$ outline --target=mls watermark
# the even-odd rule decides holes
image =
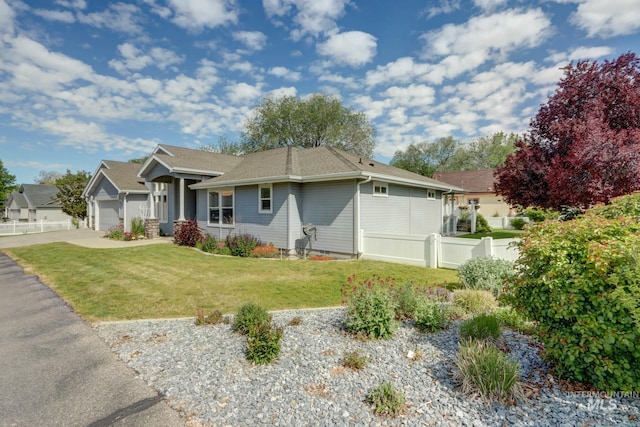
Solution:
[[[586,399],[585,405],[585,409],[590,412],[614,411],[619,407],[615,401],[617,399],[640,399],[640,392],[630,391],[629,392],[617,391],[608,392],[604,391],[600,392],[596,391],[583,391],[579,392],[572,392],[571,395]]]

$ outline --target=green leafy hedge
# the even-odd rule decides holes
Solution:
[[[640,391],[640,286],[640,225],[636,219],[624,217],[625,207],[635,209],[640,196],[634,194],[635,203],[627,199],[614,200],[614,207],[597,208],[574,220],[565,222],[553,221],[533,225],[523,234],[519,247],[521,256],[516,264],[520,276],[508,289],[508,299],[530,319],[539,321],[541,339],[545,346],[547,357],[556,364],[556,373],[562,377],[592,384],[601,389],[609,391]],[[601,217],[606,211],[608,218]]]

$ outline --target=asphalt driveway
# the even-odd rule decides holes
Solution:
[[[172,426],[184,426],[186,422],[179,414],[168,406],[164,399],[142,381],[112,353],[86,322],[76,315],[65,302],[34,276],[25,275],[23,269],[5,254],[0,253],[0,426]],[[42,240],[57,241],[54,233],[42,233],[34,239],[24,239],[21,243],[46,243]],[[92,239],[91,233],[84,233]]]

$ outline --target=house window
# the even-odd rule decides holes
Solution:
[[[374,182],[373,185],[374,190],[373,195],[376,196],[384,196],[384,197],[388,196],[388,183],[378,182]]]
[[[435,190],[428,189],[427,192],[427,199],[435,200],[436,198],[436,194]]]
[[[272,213],[272,184],[267,184],[265,185],[259,185],[259,213]]]
[[[155,210],[154,215],[159,221],[164,223],[168,221],[168,202],[167,187],[168,187],[166,183],[154,183],[154,208]]]
[[[480,205],[479,204],[479,198],[469,198],[468,200],[468,204]]]
[[[212,191],[208,192],[209,204],[209,208],[208,225],[234,225],[234,194],[232,189],[224,189],[226,190]]]

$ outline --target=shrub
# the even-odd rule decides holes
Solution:
[[[218,242],[216,238],[212,235],[206,234],[202,240],[201,239],[200,248],[201,250],[208,253],[213,253],[216,251]]]
[[[384,416],[397,417],[403,410],[405,401],[404,396],[401,392],[395,390],[393,386],[389,381],[378,385],[370,394],[367,399],[367,402],[373,406],[375,415],[380,416]]]
[[[492,229],[484,216],[478,213],[477,212],[476,219],[476,232],[479,233],[491,233]]]
[[[257,325],[268,325],[271,321],[271,315],[263,308],[252,303],[247,303],[240,307],[234,319],[233,330],[246,335],[249,334],[251,327]]]
[[[248,257],[253,249],[264,244],[258,239],[258,238],[250,234],[237,234],[232,236],[228,236],[226,240],[226,246],[229,248],[231,255],[236,256],[244,257]]]
[[[106,233],[104,237],[115,240],[122,240],[124,235],[124,230],[122,226],[118,225],[119,226],[114,226],[109,228]]]
[[[539,322],[540,338],[544,345],[546,358],[556,364],[555,371],[560,377],[590,383],[603,390],[640,391],[640,360],[640,234],[640,225],[635,218],[616,216],[636,213],[640,195],[634,194],[613,201],[611,207],[594,208],[575,220],[564,222],[555,221],[538,224],[526,230],[519,244],[520,257],[516,265],[520,275],[508,290],[508,302],[529,319]]]
[[[496,297],[501,293],[506,281],[514,280],[515,274],[513,264],[511,261],[489,257],[480,257],[470,259],[458,267],[457,273],[463,285],[468,289],[477,289],[491,291]]]
[[[501,334],[499,322],[495,315],[481,314],[465,321],[460,325],[459,330],[460,338],[463,340],[487,340],[494,341],[498,339]]]
[[[414,286],[410,281],[401,286],[393,289],[392,294],[395,301],[395,318],[398,320],[409,320],[413,319],[416,311],[420,303],[420,295]]]
[[[346,298],[347,310],[347,318],[346,323],[347,329],[353,333],[375,339],[386,338],[390,338],[397,327],[394,305],[388,286],[389,279],[382,279],[376,275],[372,278],[358,283],[353,284],[354,278],[350,276],[348,280],[353,285],[350,291],[342,290]]]
[[[223,314],[218,310],[213,311],[207,316],[204,315],[204,310],[200,307],[196,312],[196,325],[200,325],[215,324],[221,323],[223,320]]]
[[[527,224],[527,222],[524,218],[520,217],[515,217],[510,220],[510,223],[513,228],[517,230],[521,230],[524,229],[525,225]]]
[[[199,227],[197,222],[194,218],[182,223],[175,234],[174,239],[175,243],[182,246],[195,247],[197,243],[202,241],[204,237],[203,233]]]
[[[507,358],[505,354],[493,346],[484,341],[471,341],[461,341],[455,365],[454,380],[458,382],[463,393],[468,394],[479,394],[482,398],[503,403],[511,403],[515,399],[523,399],[523,393],[519,378],[519,364]]]
[[[535,223],[542,222],[548,219],[558,219],[559,212],[549,209],[530,208],[525,211],[525,216]]]
[[[272,245],[260,245],[253,248],[250,252],[250,256],[258,258],[273,258],[277,257],[279,253],[277,248]]]
[[[453,291],[454,299],[454,305],[461,308],[467,314],[477,314],[494,311],[497,308],[498,304],[495,298],[491,292],[483,290],[462,289]]]
[[[341,362],[342,366],[349,368],[353,370],[359,370],[365,368],[369,360],[367,356],[362,355],[357,351],[352,351],[350,352],[345,352],[345,353]]]
[[[415,315],[415,326],[422,332],[434,332],[446,328],[448,325],[448,313],[444,306],[440,303],[436,302],[427,301],[420,304],[416,310]]]
[[[271,363],[279,354],[281,347],[281,341],[283,334],[282,328],[273,326],[269,323],[258,323],[250,324],[247,342],[247,348],[246,359],[255,364],[262,365]]]
[[[493,313],[497,318],[500,324],[500,326],[509,328],[523,334],[531,335],[535,333],[536,329],[534,323],[527,320],[517,311],[510,307],[500,307]]]
[[[133,236],[140,237],[144,237],[145,235],[145,228],[144,221],[141,217],[136,217],[131,219],[131,233]]]

